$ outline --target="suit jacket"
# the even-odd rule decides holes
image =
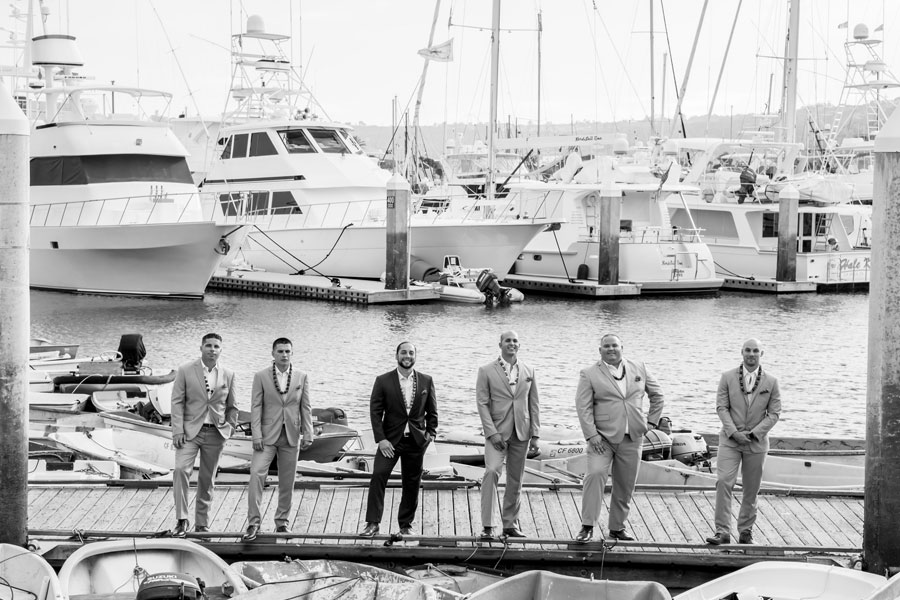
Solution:
[[[275,387],[272,366],[257,372],[254,376],[251,398],[251,429],[253,442],[261,441],[267,445],[274,445],[278,439],[283,424],[290,446],[298,446],[301,435],[304,441],[313,441],[313,429],[307,377],[305,373],[295,368],[292,371],[289,387],[286,394],[282,395]]]
[[[722,374],[718,387],[716,407],[718,416],[723,424],[719,437],[719,445],[747,449],[753,453],[767,452],[769,448],[768,433],[779,419],[781,410],[781,399],[777,379],[764,368],[758,385],[752,395],[749,404],[741,389],[739,367],[727,371]],[[737,431],[751,431],[755,438],[747,445],[740,445],[730,437]]]
[[[203,364],[200,358],[180,366],[177,371],[172,393],[171,423],[173,436],[183,434],[188,440],[196,437],[205,421],[207,413],[211,415],[212,421],[226,439],[230,437],[237,420],[238,410],[235,403],[234,372],[218,364],[219,379],[212,394],[208,399]]]
[[[408,412],[400,385],[398,370],[394,369],[377,377],[373,386],[370,401],[370,414],[375,443],[385,439],[395,445],[400,441],[408,422],[411,435],[418,445],[424,447],[426,432],[434,438],[438,425],[438,416],[435,391],[432,378],[415,370],[416,380],[416,395]]]
[[[476,383],[476,399],[478,412],[482,423],[483,432],[486,439],[496,433],[500,434],[504,440],[510,439],[514,431],[519,440],[527,440],[533,437],[539,437],[540,423],[539,392],[533,369],[519,359],[519,378],[514,394],[503,367],[497,359],[480,367],[478,371]]]
[[[576,392],[576,407],[583,434],[587,440],[599,433],[611,443],[619,443],[624,439],[626,419],[631,436],[642,436],[649,428],[647,423],[658,423],[663,411],[664,397],[656,380],[647,371],[644,363],[623,358],[625,365],[626,392],[623,396],[618,384],[602,360],[580,371],[579,381]],[[649,409],[646,419],[643,414],[643,399],[645,395],[649,398]]]

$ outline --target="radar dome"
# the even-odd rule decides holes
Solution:
[[[678,151],[678,146],[676,142],[672,140],[668,140],[663,143],[662,149],[663,155],[676,155]]]
[[[613,152],[618,155],[627,153],[629,148],[628,140],[624,137],[617,137],[613,142]]]
[[[250,15],[247,20],[247,33],[252,34],[258,34],[265,33],[265,25],[263,19],[260,15]]]
[[[859,40],[863,40],[868,39],[869,35],[868,27],[864,24],[860,23],[855,26],[853,30],[853,35],[854,39]]]

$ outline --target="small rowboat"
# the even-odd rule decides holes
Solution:
[[[43,557],[18,546],[2,543],[0,547],[0,600],[62,600],[66,598],[62,591],[60,582],[54,570]]]
[[[637,581],[629,582],[602,580],[595,580],[557,574],[547,571],[535,570],[518,574],[488,586],[467,596],[467,600],[556,600],[582,598],[589,598],[593,600],[672,600],[671,595],[660,583],[649,581]],[[703,598],[720,598],[720,596],[703,596]]]

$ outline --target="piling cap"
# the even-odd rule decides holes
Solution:
[[[399,173],[394,173],[388,181],[386,185],[387,190],[393,190],[410,191],[410,185],[406,179]]]
[[[28,119],[2,82],[0,82],[0,135],[21,135],[26,136],[30,135]]]
[[[795,186],[788,184],[781,189],[779,193],[779,199],[799,199],[799,192]]]
[[[876,136],[874,148],[876,153],[883,152],[900,152],[900,111],[895,110],[888,119]]]

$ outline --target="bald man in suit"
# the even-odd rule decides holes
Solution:
[[[188,512],[188,497],[189,479],[199,453],[200,464],[195,502],[195,532],[208,532],[208,517],[218,462],[226,441],[230,437],[237,422],[238,410],[235,403],[234,372],[218,364],[222,348],[222,337],[216,333],[208,333],[202,338],[200,359],[182,365],[178,368],[171,397],[171,423],[173,443],[176,450],[176,466],[173,472],[173,489],[177,523],[170,533],[173,537],[184,537],[189,527]]]
[[[310,447],[313,441],[313,429],[307,375],[292,365],[292,342],[286,338],[278,338],[273,342],[272,351],[273,361],[270,367],[261,370],[255,374],[252,386],[251,403],[251,431],[254,451],[251,463],[248,496],[248,526],[242,541],[252,541],[256,539],[261,523],[260,503],[265,479],[273,458],[277,455],[278,473],[278,503],[274,518],[277,533],[289,533],[289,516],[292,504],[293,489],[299,452]]]
[[[761,485],[763,469],[769,446],[768,434],[781,415],[781,399],[777,378],[762,369],[761,360],[764,353],[761,343],[755,339],[748,339],[742,346],[742,364],[721,374],[717,395],[716,409],[723,426],[720,431],[717,458],[717,475],[715,521],[716,533],[705,541],[713,545],[731,543],[731,508],[738,469],[742,474],[742,498],[737,523],[740,544],[753,544],[752,530],[757,514],[757,495]]]
[[[616,334],[606,334],[601,339],[600,349],[601,361],[581,370],[576,395],[576,407],[584,436],[588,444],[587,457],[587,473],[583,481],[582,514],[582,527],[575,540],[582,544],[592,538],[594,525],[599,518],[603,489],[611,469],[612,475],[612,495],[609,512],[610,538],[627,541],[635,539],[624,530],[640,465],[643,434],[651,427],[656,427],[663,413],[664,397],[656,380],[651,376],[643,362],[623,358],[624,345]],[[643,402],[645,396],[649,397],[649,409],[645,418]]]
[[[501,509],[502,530],[504,535],[511,537],[525,537],[519,528],[518,517],[521,504],[520,497],[526,457],[529,449],[537,453],[540,425],[539,391],[533,368],[518,360],[519,340],[516,331],[506,331],[500,337],[500,357],[479,368],[476,383],[476,401],[485,439],[485,470],[481,487],[482,539],[493,538],[493,513],[497,483],[505,462],[507,471],[505,492]]]

